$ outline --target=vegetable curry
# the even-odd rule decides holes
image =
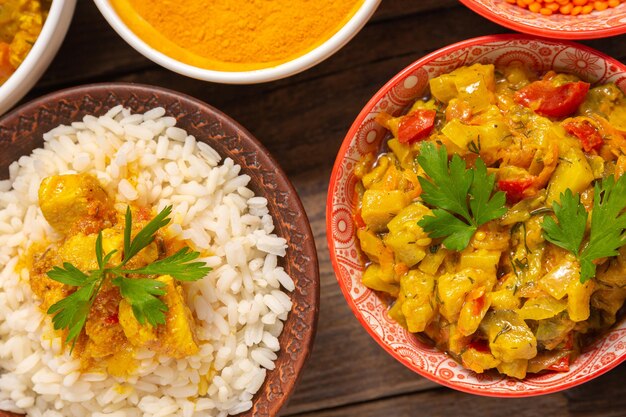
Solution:
[[[51,0],[0,0],[0,85],[4,83],[23,61],[39,35],[50,8]]]
[[[134,369],[133,353],[136,349],[145,348],[176,358],[180,358],[195,354],[198,350],[194,319],[187,304],[181,287],[171,274],[157,274],[156,266],[165,259],[173,260],[172,254],[188,253],[183,244],[158,230],[145,240],[145,247],[133,246],[154,222],[150,208],[127,209],[126,217],[115,209],[114,203],[103,189],[96,178],[88,174],[73,174],[48,177],[44,179],[39,190],[40,207],[47,221],[62,238],[57,242],[39,245],[32,250],[33,255],[30,283],[33,292],[41,301],[41,310],[56,315],[52,318],[56,328],[64,332],[68,342],[73,341],[73,353],[82,360],[85,369],[102,369],[119,376],[129,375]],[[138,302],[138,288],[133,289],[135,296],[127,295],[133,284],[145,283],[154,291],[142,294]],[[160,320],[148,307],[143,308],[139,301],[160,310],[162,316]],[[85,288],[91,288],[90,296],[84,301],[78,297]],[[57,326],[63,319],[63,312],[71,324]],[[114,268],[109,265],[122,262],[125,269]],[[180,264],[188,275],[191,264]],[[208,269],[199,268],[199,279]],[[74,316],[68,315],[72,308],[77,309]],[[147,275],[148,279],[140,279],[139,274]],[[129,251],[137,252],[131,258]],[[108,280],[107,275],[117,277]]]
[[[569,74],[547,72],[541,76],[519,65],[496,69],[491,65],[474,64],[430,80],[430,96],[417,100],[407,114],[396,117],[383,113],[377,119],[392,135],[380,153],[366,155],[356,167],[359,204],[355,217],[361,249],[369,261],[362,278],[365,285],[390,297],[389,315],[410,332],[423,333],[470,370],[480,373],[493,368],[516,379],[544,370],[565,371],[586,342],[615,323],[626,296],[626,214],[626,177],[621,177],[626,168],[626,96],[613,84],[592,86]]]

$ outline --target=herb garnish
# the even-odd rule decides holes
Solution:
[[[485,164],[481,158],[476,158],[475,168],[467,169],[465,163],[456,153],[449,163],[446,147],[442,144],[438,151],[434,143],[424,142],[421,147],[420,154],[416,159],[430,179],[419,176],[419,181],[423,191],[421,197],[426,203],[434,207],[433,215],[424,217],[417,223],[433,238],[445,237],[443,243],[447,248],[458,251],[463,250],[469,243],[472,236],[480,226],[494,219],[501,217],[506,212],[505,201],[505,193],[498,191],[492,195],[495,181],[495,175],[489,175]]]
[[[552,217],[546,216],[542,224],[543,234],[546,240],[574,254],[581,266],[580,279],[581,284],[585,282],[596,274],[596,266],[593,262],[598,259],[614,256],[618,254],[617,250],[626,243],[626,213],[622,213],[626,207],[626,176],[622,176],[616,182],[613,175],[594,185],[594,196],[589,237],[586,244],[582,244],[586,229],[588,214],[580,200],[580,195],[574,196],[570,188],[560,195],[560,204],[555,201],[552,205],[558,224]]]
[[[124,269],[125,265],[136,255],[154,241],[156,232],[170,222],[169,216],[173,207],[168,205],[132,238],[132,214],[129,206],[126,212],[124,234],[124,250],[122,260],[118,265],[110,266],[109,262],[117,250],[104,254],[102,243],[102,231],[97,237],[95,247],[98,269],[83,272],[67,261],[62,267],[56,266],[46,274],[52,279],[70,286],[79,287],[75,292],[51,306],[46,313],[53,315],[52,319],[55,330],[68,329],[66,343],[72,342],[72,350],[85,324],[96,296],[107,279],[114,285],[119,287],[121,295],[131,306],[136,319],[142,325],[147,322],[151,325],[165,324],[165,313],[168,309],[167,305],[157,297],[166,294],[164,283],[148,278],[128,278],[126,274],[145,275],[169,275],[181,281],[195,281],[203,278],[212,269],[203,262],[192,262],[200,256],[199,252],[191,251],[187,246],[170,256],[138,269]]]

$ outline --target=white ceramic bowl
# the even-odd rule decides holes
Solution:
[[[22,63],[6,82],[0,86],[0,114],[4,113],[14,105],[27,93],[43,74],[56,54],[66,34],[74,12],[76,0],[53,0],[49,13],[41,32],[31,50]]]
[[[127,27],[111,5],[109,0],[94,0],[97,6],[105,18],[113,28],[127,43],[144,56],[156,63],[168,69],[183,75],[202,80],[230,84],[249,84],[265,82],[287,77],[305,70],[323,61],[341,48],[356,35],[374,13],[381,0],[364,0],[362,5],[347,23],[336,33],[321,45],[309,52],[291,61],[269,68],[246,71],[219,71],[206,69],[183,63],[160,52],[151,47]]]

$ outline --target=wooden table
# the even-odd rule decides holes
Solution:
[[[62,88],[88,83],[118,81],[145,83],[169,88],[192,95],[224,111],[252,132],[270,151],[286,171],[300,193],[313,228],[319,255],[321,275],[321,312],[314,350],[291,401],[283,410],[282,416],[358,416],[362,417],[379,416],[626,416],[626,367],[622,366],[591,382],[565,392],[528,399],[496,399],[473,396],[444,388],[408,370],[385,353],[362,328],[349,309],[339,290],[329,259],[325,231],[325,200],[331,168],[343,137],[363,105],[386,81],[411,62],[436,49],[472,37],[509,31],[475,14],[453,0],[385,0],[369,24],[346,46],[331,58],[304,73],[275,82],[249,86],[220,85],[189,79],[159,67],[130,48],[109,26],[90,1],[80,0],[68,35],[56,59],[27,99]],[[626,63],[626,35],[585,43]]]

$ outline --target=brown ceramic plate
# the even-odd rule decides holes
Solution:
[[[282,262],[286,272],[294,279],[296,287],[291,295],[293,306],[279,338],[281,347],[275,369],[268,372],[266,380],[253,399],[253,408],[239,416],[275,416],[294,389],[297,379],[310,352],[316,328],[319,305],[319,271],[314,240],[306,214],[294,188],[282,170],[264,147],[248,132],[232,119],[205,103],[177,92],[156,87],[132,84],[113,83],[89,85],[60,91],[40,98],[17,109],[0,119],[0,179],[8,178],[8,166],[20,157],[43,145],[42,134],[57,126],[80,120],[87,114],[100,115],[120,103],[134,112],[141,113],[158,106],[166,108],[166,115],[177,118],[177,125],[198,139],[209,144],[224,157],[231,157],[252,179],[249,186],[256,194],[267,198],[269,210],[275,221],[276,233],[287,240],[287,253]],[[0,411],[0,416],[11,415]]]

